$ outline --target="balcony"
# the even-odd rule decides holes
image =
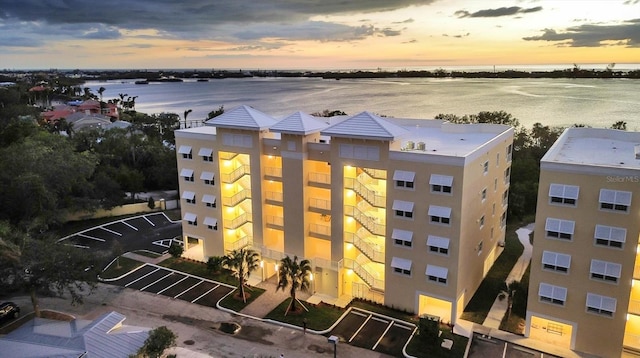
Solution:
[[[237,206],[240,203],[247,199],[251,199],[251,190],[249,189],[245,189],[240,191],[229,197],[227,196],[223,197],[223,205],[231,207]]]
[[[274,167],[265,167],[264,170],[264,179],[269,180],[281,181],[282,179],[282,168]]]
[[[325,259],[317,257],[314,257],[314,258],[310,260],[312,265],[312,266],[329,269],[336,271],[340,270],[339,269],[339,262]]]
[[[283,217],[271,215],[267,215],[269,216],[266,216],[266,226],[269,228],[281,230],[285,229],[284,228],[284,221]]]
[[[358,230],[360,232],[356,233],[345,232],[345,242],[354,244],[353,245],[357,248],[366,256],[372,261],[380,263],[385,263],[385,254],[384,247],[381,248],[380,246],[363,236],[362,230]]]
[[[266,258],[276,260],[274,261],[279,261],[286,257],[287,256],[284,252],[276,250],[269,248],[266,246],[261,246],[260,249],[261,256],[264,260]]]
[[[265,193],[265,202],[268,204],[277,205],[282,206],[283,202],[283,193],[279,192],[267,191]]]
[[[358,179],[349,178],[345,178],[345,187],[353,190],[361,197],[370,204],[375,207],[382,208],[386,208],[386,196],[380,194],[374,190],[369,188],[362,182]]]
[[[316,187],[324,188],[329,189],[331,188],[331,177],[329,173],[310,172],[308,175],[308,185]]]
[[[238,250],[247,246],[251,246],[253,244],[252,237],[248,235],[246,235],[234,241],[225,241],[225,251],[229,251]]]
[[[633,278],[636,279],[640,280],[640,261],[640,257],[636,256],[636,263],[634,267]],[[636,283],[637,285],[637,282]]]
[[[384,223],[380,223],[379,219],[375,217],[366,215],[365,213],[356,207],[352,206],[345,206],[345,215],[353,217],[357,221],[371,233],[377,235],[384,236],[385,234],[386,225]]]
[[[314,224],[310,224],[309,227],[309,236],[310,236],[321,239],[330,240],[331,238],[331,226],[327,225]]]
[[[325,215],[330,215],[331,213],[331,202],[330,200],[314,198],[310,198],[309,201],[309,211],[319,213]]]
[[[344,258],[342,262],[344,268],[350,269],[364,281],[371,288],[380,291],[384,291],[384,280],[377,278],[375,274],[367,270],[366,266],[357,262],[356,260]]]
[[[628,313],[638,315],[640,315],[640,300],[635,299],[631,298],[629,302]]]
[[[221,178],[222,182],[226,183],[231,184],[235,182],[244,176],[250,174],[250,167],[249,165],[245,165],[243,164],[229,173],[223,173],[221,174]]]
[[[252,219],[250,214],[246,213],[243,213],[233,219],[228,220],[224,220],[224,227],[227,229],[234,230],[239,228],[245,224],[251,222]]]
[[[219,152],[220,159],[225,160],[231,160],[234,158],[239,155],[239,153],[221,152]]]
[[[373,178],[382,180],[386,180],[387,176],[387,174],[386,170],[382,170],[367,168],[362,168],[363,171]]]

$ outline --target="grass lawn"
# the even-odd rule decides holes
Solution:
[[[246,303],[237,296],[236,295],[237,289],[220,301],[220,306],[230,309],[234,311],[239,312],[256,299],[266,291],[263,289],[255,287],[250,287],[245,289],[245,293],[250,294],[246,301]]]
[[[406,312],[402,311],[378,304],[368,302],[357,299],[354,299],[350,305],[351,306],[359,308],[384,315],[394,318],[413,323],[417,325],[419,321],[419,317],[411,313]]]
[[[119,262],[120,266],[121,267],[117,268],[117,264],[115,261],[100,274],[100,278],[107,279],[116,278],[144,264],[144,263],[131,259],[124,257],[120,257]]]
[[[308,312],[304,310],[297,304],[297,312],[291,312],[286,316],[284,315],[285,311],[291,300],[291,298],[287,298],[266,316],[263,318],[266,318],[302,327],[303,325],[303,321],[306,317],[307,323],[307,327],[310,329],[319,331],[327,329],[338,320],[338,318],[347,310],[337,307],[322,303],[315,305],[309,303],[303,302],[305,306],[309,311]]]
[[[468,338],[460,335],[453,334],[452,329],[445,325],[441,325],[440,328],[442,334],[437,341],[437,344],[429,344],[421,340],[419,335],[414,335],[407,347],[407,353],[415,357],[422,358],[459,358],[464,357],[465,352],[468,342]],[[450,339],[454,342],[451,351],[440,346],[444,339]]]
[[[235,286],[238,284],[237,280],[231,275],[229,271],[224,269],[217,273],[213,273],[208,271],[205,263],[190,260],[182,258],[174,258],[172,257],[163,261],[158,265],[165,267],[184,272],[201,277]]]
[[[483,323],[490,309],[499,293],[505,288],[505,281],[524,249],[517,236],[515,230],[523,225],[520,223],[508,224],[506,230],[506,237],[504,250],[498,258],[482,282],[474,295],[466,307],[461,317],[462,319],[481,324]]]

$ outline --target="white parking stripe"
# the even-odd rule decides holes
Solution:
[[[186,276],[184,277],[178,281],[169,286],[164,289],[163,289],[156,294],[161,294],[163,292],[176,285],[180,283],[188,278],[188,276]]]
[[[390,321],[385,319],[384,319],[374,316],[371,318],[374,320],[376,320],[383,323],[387,323]]]
[[[135,227],[123,220],[121,222],[126,225],[135,230],[136,231],[138,231],[138,228]]]
[[[368,315],[367,319],[364,322],[352,336],[349,340],[348,342],[351,343],[352,341],[358,334],[363,328],[366,324],[372,317],[372,315]]]
[[[115,235],[122,236],[122,233],[120,233],[110,229],[105,228],[107,227],[102,227],[101,225],[100,229],[104,230]]]
[[[170,272],[168,274],[160,278],[154,282],[140,289],[140,291],[143,291],[150,286],[151,286],[156,283],[173,274],[174,273]]]
[[[156,225],[152,222],[145,216],[142,217],[150,224],[155,227]]]
[[[130,282],[123,287],[127,287],[132,284],[152,274],[160,270],[157,267],[155,270],[131,282]]]
[[[192,289],[196,286],[205,281],[201,280],[200,281],[190,287],[179,294],[175,296],[174,297],[174,298],[178,298],[178,297]]]
[[[206,295],[214,290],[218,287],[220,286],[218,285],[214,287],[209,290],[205,293],[201,295],[197,298],[190,302],[193,303]]]
[[[84,234],[78,234],[78,236],[86,238],[97,241],[104,242],[106,241],[103,239],[99,239],[101,238],[94,237]]]
[[[371,350],[375,350],[378,345],[380,342],[384,337],[389,330],[394,324],[394,323],[392,320],[388,325],[384,332],[382,334],[379,338],[378,340],[371,349]]]

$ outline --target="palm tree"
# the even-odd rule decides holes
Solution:
[[[184,111],[184,121],[185,123],[184,128],[187,128],[187,119],[188,115],[192,112],[192,109],[187,109],[189,110]]]
[[[279,276],[278,286],[276,287],[276,291],[279,289],[285,290],[290,285],[290,291],[291,301],[285,312],[285,316],[290,310],[295,312],[296,308],[295,304],[296,300],[306,311],[306,307],[296,298],[296,291],[299,290],[306,292],[310,288],[311,280],[311,268],[310,261],[305,259],[299,262],[296,255],[293,260],[288,256],[287,256],[281,260],[278,274]]]
[[[223,266],[232,271],[234,277],[238,278],[238,291],[242,298],[244,303],[246,303],[246,298],[245,289],[246,283],[251,273],[259,268],[259,254],[253,250],[245,248],[232,251],[223,258]]]
[[[98,93],[100,97],[100,101],[102,102],[103,98],[103,94],[106,89],[107,88],[101,87],[100,87],[97,92],[98,92]]]

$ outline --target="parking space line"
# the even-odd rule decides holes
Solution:
[[[206,295],[214,290],[221,285],[217,285],[198,297],[199,298],[197,298],[190,302],[193,303]]]
[[[390,321],[385,319],[384,319],[374,316],[371,318],[374,320],[376,320],[383,323],[387,323]]]
[[[161,294],[163,292],[180,283],[190,277],[186,276],[180,280],[172,284],[164,289],[160,290],[162,291],[157,292],[157,294]]]
[[[159,266],[155,264],[145,264],[147,265],[162,269],[194,278],[204,282],[209,282],[218,285],[220,285],[234,289],[238,287],[234,286],[216,281],[208,279],[198,276],[176,270],[171,268]]]
[[[85,238],[86,238],[97,241],[104,242],[105,242],[105,240],[100,238],[94,237],[81,233],[77,235]]]
[[[156,225],[147,218],[147,216],[143,216],[144,219],[151,225],[155,227]]]
[[[373,315],[369,314],[365,321],[362,324],[356,331],[348,341],[350,343],[352,342],[355,337],[356,337],[366,324],[372,317],[372,316]]]
[[[192,289],[196,286],[205,281],[201,280],[200,281],[196,283],[190,287],[179,294],[173,297],[176,298],[177,298],[187,292]]]
[[[105,228],[106,227],[101,226],[100,229],[104,230],[115,235],[122,236],[122,233],[117,232],[113,230]]]
[[[130,282],[123,287],[127,287],[132,284],[154,273],[160,270],[161,269],[157,268],[153,271],[152,271],[145,275],[131,282]]]
[[[371,350],[375,350],[378,345],[384,337],[389,330],[394,324],[394,321],[390,321],[386,329],[385,330],[374,345],[371,349]]]
[[[366,317],[369,315],[367,314],[352,310],[351,313],[354,314],[358,315],[362,317]]]
[[[171,275],[173,273],[169,272],[168,274],[160,278],[154,282],[140,289],[140,291],[143,291],[150,286],[158,282]]]
[[[135,227],[128,223],[124,220],[121,221],[121,222],[126,225],[135,230],[136,231],[138,231],[138,228]]]

